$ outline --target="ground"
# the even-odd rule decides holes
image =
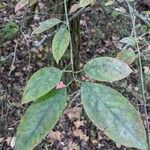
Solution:
[[[13,146],[15,137],[16,129],[22,116],[25,112],[28,106],[29,105],[21,105],[21,97],[25,85],[30,76],[37,70],[49,64],[49,55],[50,47],[45,44],[35,48],[35,43],[41,39],[41,37],[32,37],[31,34],[33,28],[37,25],[40,20],[44,19],[43,15],[36,15],[31,25],[27,28],[24,25],[26,8],[15,14],[14,9],[17,1],[2,0],[0,3],[0,27],[2,28],[8,20],[15,21],[20,28],[20,32],[16,35],[8,40],[5,40],[0,46],[0,120],[0,149],[5,150],[11,150]],[[60,120],[55,127],[35,149],[36,150],[45,150],[49,149],[58,150],[71,150],[75,149],[88,150],[132,150],[131,148],[127,148],[115,143],[107,137],[91,123],[80,104],[80,95],[78,91],[69,95],[71,102],[68,109],[64,113]],[[118,41],[123,37],[130,35],[130,19],[124,19],[121,15],[117,15],[115,12],[111,13],[108,10],[108,14],[99,6],[94,6],[91,10],[83,14],[81,18],[81,50],[80,54],[81,60],[81,68],[89,59],[99,56],[116,56],[123,46],[123,44]],[[150,82],[149,75],[150,69],[149,62],[150,54],[143,54],[142,60],[144,75],[145,86],[147,102],[147,114],[145,113],[140,92],[140,84],[138,59],[131,65],[133,72],[128,78],[110,85],[127,97],[130,101],[140,113],[146,127],[146,118],[149,122],[150,105],[149,107],[150,95]],[[142,52],[146,52],[144,50],[150,51],[150,45],[148,44],[149,36],[148,27],[139,19],[138,24],[145,29],[138,28],[141,32],[146,30],[147,33],[140,38],[141,42],[140,47]],[[145,2],[140,5],[137,3],[135,7],[140,11],[149,9],[149,5]],[[109,15],[113,15],[116,19],[114,21],[110,20]],[[41,5],[41,10],[46,7]],[[115,26],[111,24],[118,24]]]

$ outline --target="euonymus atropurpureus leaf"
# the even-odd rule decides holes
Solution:
[[[62,27],[55,35],[52,42],[52,50],[53,56],[57,63],[59,63],[59,61],[67,49],[67,48],[69,45],[70,39],[70,35],[66,27]]]
[[[93,2],[95,1],[93,0],[80,0],[79,5],[80,7],[84,7],[92,3]]]
[[[125,146],[130,147],[138,148],[143,150],[147,150],[146,133],[139,114],[126,98],[121,95],[120,93],[113,89],[104,85],[100,84],[86,82],[81,85],[81,103],[82,103],[86,113],[93,123],[100,129],[109,137],[117,143]]]
[[[31,101],[35,101],[36,100],[47,93],[53,89],[60,80],[62,75],[62,71],[54,67],[46,67],[44,68],[43,68],[34,73],[29,80],[26,86],[23,94],[22,103],[26,103]]]
[[[136,57],[135,52],[132,50],[125,49],[123,50],[122,50],[118,53],[116,58],[121,60],[128,64],[132,64],[134,61]]]
[[[87,75],[91,78],[92,78],[96,80],[102,81],[106,81],[111,82],[120,80],[128,76],[132,71],[128,65],[122,61],[115,58],[107,57],[98,57],[100,58],[95,58],[91,60],[84,66],[84,70]]]
[[[55,125],[58,121],[62,114],[66,106],[67,94],[66,90],[65,88],[57,90],[55,89],[51,91],[39,99],[35,102],[31,104],[31,105],[21,120],[21,121],[18,127],[16,137],[15,150],[33,150],[33,149],[37,144],[41,142],[41,141],[46,135]]]
[[[122,39],[121,38],[120,42],[127,44],[131,46],[135,46],[136,45],[136,41],[134,37],[126,37]]]
[[[37,28],[36,27],[32,33],[33,34],[38,34],[43,32],[49,29],[62,22],[62,21],[56,18],[53,18],[49,19],[41,23],[40,24]]]

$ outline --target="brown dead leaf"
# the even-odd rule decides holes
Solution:
[[[48,133],[47,138],[49,140],[55,141],[56,140],[61,141],[63,138],[63,136],[61,132],[57,131],[52,131]]]
[[[1,139],[0,137],[0,142],[1,144],[4,140],[3,136]]]
[[[82,140],[86,141],[87,142],[89,138],[86,134],[83,133],[81,129],[75,129],[73,132],[74,136],[77,137],[78,137]]]
[[[6,141],[9,146],[11,143],[12,137],[7,137]]]
[[[72,141],[69,141],[69,143],[65,148],[64,146],[63,150],[80,150],[80,148],[78,144]]]
[[[144,68],[144,73],[146,74],[150,74],[150,68],[147,66],[142,67]]]
[[[93,144],[97,144],[99,142],[96,140],[92,140],[92,142]]]
[[[119,148],[120,150],[121,146],[121,145],[117,143],[116,144],[117,148]]]
[[[69,13],[73,13],[77,11],[79,8],[79,4],[76,4],[72,5],[72,6],[69,12]]]
[[[83,127],[85,122],[83,121],[78,120],[78,121],[73,122],[76,128],[80,128],[82,125]]]
[[[82,108],[80,107],[75,107],[77,106],[74,107],[69,109],[66,114],[67,114],[67,115],[70,120],[79,119],[80,119],[80,113],[82,110]]]
[[[15,138],[14,136],[11,140],[10,146],[13,148],[15,145],[16,136]]]

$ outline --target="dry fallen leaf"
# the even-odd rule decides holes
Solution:
[[[121,145],[117,143],[116,144],[117,148],[119,148],[120,150],[121,146]]]
[[[79,4],[76,4],[72,5],[72,6],[69,12],[69,13],[73,13],[77,11],[79,8]]]
[[[146,74],[150,74],[150,68],[147,66],[142,67],[144,68],[144,73]]]
[[[15,145],[16,136],[15,138],[14,136],[11,140],[10,146],[13,148]]]
[[[64,146],[63,150],[80,150],[80,148],[78,144],[72,141],[69,141],[69,143],[65,148]]]
[[[97,144],[99,142],[96,140],[92,140],[92,142],[93,144]]]
[[[76,128],[81,128],[79,127],[84,126],[85,121],[81,121],[80,120],[73,122]]]
[[[48,133],[47,138],[48,140],[52,140],[53,141],[57,140],[61,141],[63,137],[62,133],[58,131],[52,131]]]
[[[82,110],[82,108],[80,107],[75,107],[77,106],[74,107],[69,109],[66,114],[67,114],[67,115],[70,120],[79,119],[80,119],[80,113]]]
[[[89,138],[86,134],[83,133],[81,129],[75,129],[73,132],[74,136],[77,137],[78,137],[82,140],[86,141],[87,142]]]
[[[4,140],[3,136],[1,139],[0,137],[0,142],[1,144]]]
[[[11,143],[12,137],[7,137],[6,141],[9,146]]]

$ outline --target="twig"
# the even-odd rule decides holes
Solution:
[[[68,1],[64,0],[64,4],[65,12],[66,22],[69,33],[70,39],[70,60],[72,72],[72,76],[74,79],[74,63],[73,56],[74,58],[73,53],[73,47],[71,35],[71,31],[69,21],[67,7],[67,2]]]
[[[64,112],[64,114],[67,114],[68,113],[68,109],[71,107],[72,103],[76,101],[81,94],[81,92],[82,91],[78,90],[76,91],[69,96],[70,97],[70,101],[67,108]]]
[[[14,55],[14,52],[5,57],[0,58],[0,62],[6,61],[8,58]]]
[[[144,22],[149,28],[150,26],[150,22],[149,22],[140,14],[134,9],[132,7],[132,9],[134,13],[134,16],[135,14],[137,18],[141,20],[142,20],[143,24]],[[129,9],[127,7],[122,4],[122,2],[120,2],[117,0],[115,0],[118,4],[122,6],[126,9]]]
[[[13,56],[14,54],[13,60],[11,65],[10,70],[8,75],[10,75],[14,69],[14,65],[16,57],[16,53],[18,45],[18,44],[17,40],[16,43],[14,52]]]
[[[119,26],[117,26],[113,19],[112,20],[112,16],[111,18],[110,16],[106,10],[101,3],[101,1],[99,0],[99,2],[98,0],[99,4],[106,16],[110,21],[114,27],[121,37],[124,37]]]
[[[150,150],[150,137],[149,133],[150,129],[149,126],[148,115],[146,105],[146,99],[145,94],[144,81],[143,74],[142,65],[141,58],[141,54],[139,46],[139,44],[136,31],[135,26],[136,17],[135,16],[132,8],[128,1],[126,0],[127,6],[128,4],[130,14],[131,16],[133,28],[133,31],[136,42],[136,45],[138,53],[139,66],[140,70],[141,87],[142,89],[142,95],[144,102],[143,101],[144,107],[144,109],[146,117],[146,122],[148,137],[148,146]]]
[[[29,58],[28,67],[30,66],[31,58],[31,54],[30,49],[29,42],[27,38],[27,37],[23,31],[20,33],[22,33],[27,44],[29,54]]]

